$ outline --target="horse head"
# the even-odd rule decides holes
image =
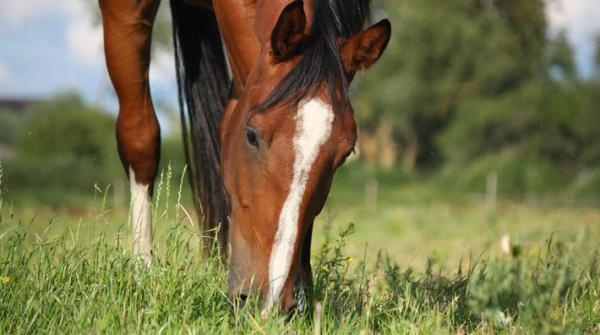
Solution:
[[[230,254],[229,294],[233,298],[244,298],[251,294],[259,294],[261,303],[265,311],[277,305],[286,312],[297,304],[294,289],[306,287],[310,281],[310,246],[313,221],[323,207],[336,170],[354,149],[357,133],[353,110],[348,99],[348,85],[357,71],[366,69],[378,59],[387,45],[391,31],[390,23],[386,19],[366,29],[361,29],[366,17],[353,17],[356,8],[337,8],[328,1],[316,1],[308,21],[303,1],[293,1],[275,16],[276,22],[265,34],[257,37],[262,43],[261,52],[237,99],[230,102],[223,116],[220,127],[222,177],[229,198],[231,211],[229,232]]]

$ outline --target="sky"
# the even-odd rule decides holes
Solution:
[[[22,97],[45,98],[62,91],[75,90],[81,92],[86,101],[112,109],[116,108],[115,98],[107,75],[103,57],[101,28],[92,24],[97,5],[97,0],[0,0],[0,97]],[[561,29],[565,29],[569,40],[575,51],[577,66],[580,74],[584,76],[591,74],[595,34],[600,33],[600,0],[549,0],[548,15],[550,22],[550,32],[555,33]],[[154,55],[150,71],[152,92],[154,98],[165,105],[174,104],[176,100],[176,83],[172,56],[165,53]]]
[[[116,109],[116,101],[106,70],[102,45],[102,31],[100,26],[92,23],[98,14],[97,0],[0,0],[0,97],[46,98],[58,93],[71,90],[79,91],[88,102]],[[173,59],[166,52],[154,54],[151,69],[151,86],[155,100],[176,103],[176,82]]]

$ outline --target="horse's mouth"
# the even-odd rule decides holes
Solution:
[[[302,282],[299,275],[298,275],[295,282],[294,289],[294,295],[296,300],[296,304],[295,308],[297,312],[299,315],[303,315],[305,313],[307,302],[307,289],[306,284]]]
[[[293,289],[295,303],[281,311],[278,311],[286,316],[286,320],[289,320],[296,314],[300,316],[304,315],[307,309],[308,299],[308,284],[303,281],[300,275],[297,274]],[[247,303],[251,301],[251,296],[258,292],[251,292],[247,290],[242,290],[237,292],[234,297],[230,295],[230,301],[231,305],[234,309],[239,311],[245,308]],[[261,315],[266,318],[267,316],[275,311],[264,306],[264,301],[263,301],[258,305],[261,311]]]

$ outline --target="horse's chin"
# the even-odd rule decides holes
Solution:
[[[307,296],[308,290],[307,283],[305,283],[301,280],[301,276],[297,275],[294,287],[294,292],[295,304],[289,307],[284,311],[281,312],[284,313],[286,322],[289,322],[295,315],[302,316],[306,313],[307,305]]]

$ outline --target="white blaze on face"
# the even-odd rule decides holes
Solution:
[[[139,255],[146,264],[146,265],[150,265],[150,255],[152,247],[152,235],[151,212],[151,200],[148,191],[148,186],[135,181],[135,174],[132,168],[129,168],[130,190],[131,195],[130,203],[131,219],[133,239],[133,248],[134,254]]]
[[[299,211],[311,169],[322,146],[330,136],[334,114],[331,106],[318,99],[314,98],[300,102],[298,113],[297,112],[294,140],[294,153],[293,178],[279,217],[278,228],[272,248],[269,265],[269,290],[266,300],[266,310],[271,309],[278,299],[291,269],[292,258],[298,232],[299,222]]]

